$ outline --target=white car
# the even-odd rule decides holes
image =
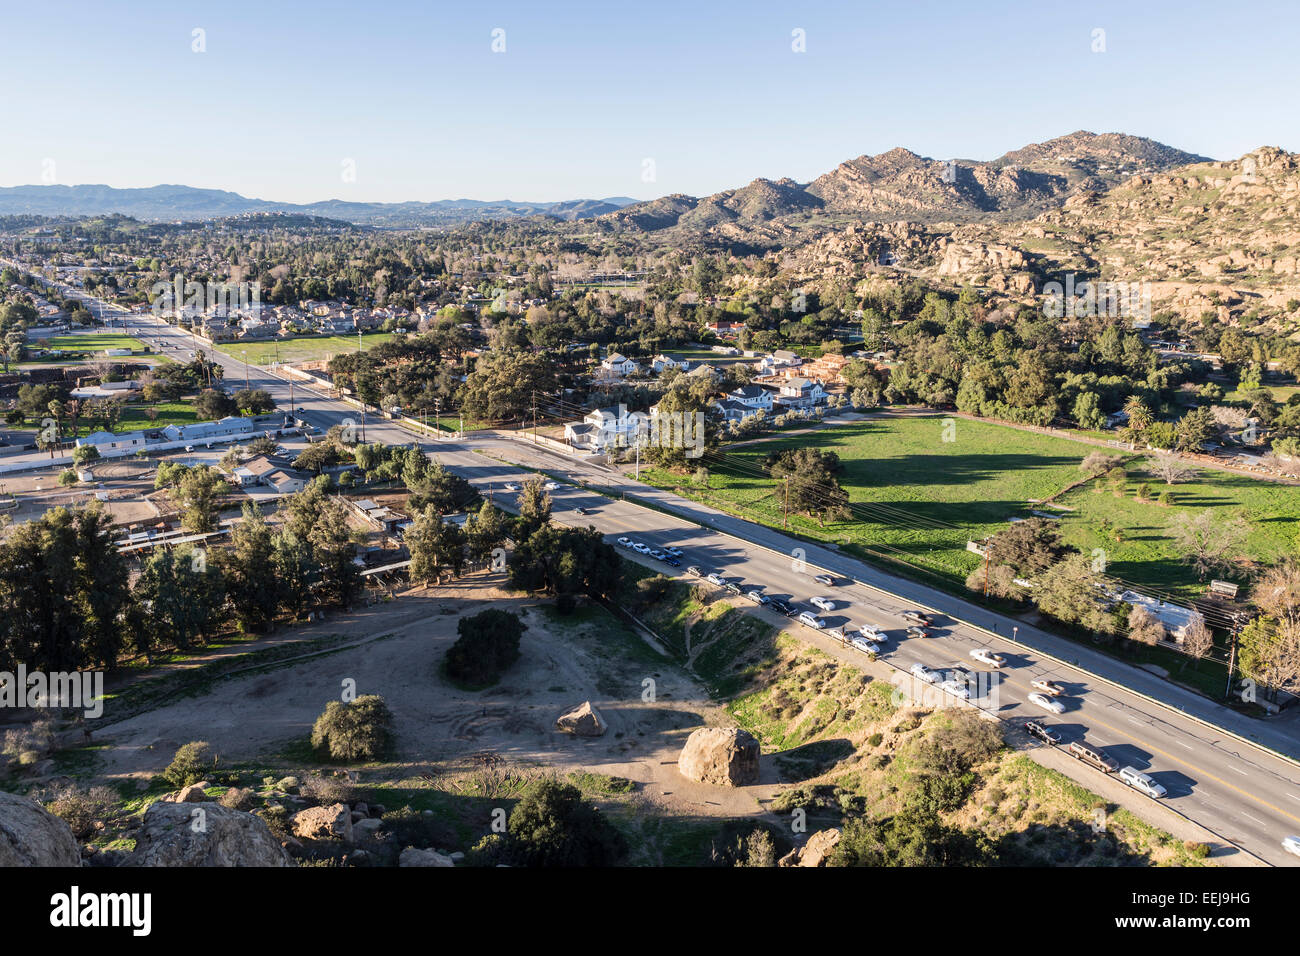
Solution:
[[[616,543],[620,546],[626,548],[631,548],[633,543],[630,539],[624,536],[618,538]]]
[[[1131,766],[1126,766],[1119,771],[1118,776],[1123,782],[1133,788],[1138,790],[1155,799],[1163,798],[1167,793],[1166,788],[1157,782],[1148,774],[1142,772]]]
[[[1038,706],[1055,714],[1060,714],[1064,712],[1065,708],[1062,703],[1040,693],[1032,693],[1028,695],[1028,701]]]
[[[880,649],[878,645],[862,637],[856,637],[851,639],[849,643],[856,649],[871,654],[880,654]]]
[[[553,481],[548,481],[543,484],[543,489],[547,491],[554,491],[559,487],[557,483]]]
[[[511,482],[507,482],[504,486],[505,490],[511,492],[517,492],[520,490],[518,484]]]
[[[860,635],[865,638],[872,641],[882,641],[886,639],[886,632],[880,628],[869,624],[864,624],[859,626],[858,630]]]
[[[766,605],[769,601],[766,595],[760,590],[752,590],[745,592],[744,596],[755,603],[761,605]]]
[[[940,675],[923,664],[917,663],[910,668],[910,673],[915,677],[928,683],[934,683]]]
[[[721,576],[715,573],[710,573],[705,579],[716,586],[724,586],[725,582]]]
[[[1281,840],[1281,847],[1287,852],[1300,857],[1300,836],[1290,835]]]
[[[835,609],[835,604],[830,598],[819,596],[814,596],[809,599],[810,603],[822,610],[830,611]]]
[[[970,699],[970,691],[964,681],[950,679],[944,682],[939,686],[942,690],[961,699]]]
[[[1053,697],[1062,695],[1064,692],[1064,687],[1057,683],[1049,680],[1041,679],[1031,680],[1031,686],[1036,690]]]
[[[825,627],[825,622],[810,612],[806,611],[799,613],[797,620],[801,623],[812,628],[820,630]]]
[[[826,632],[828,636],[843,643],[846,639],[846,635],[842,628],[836,627],[828,629]]]
[[[1004,666],[1006,662],[1004,657],[985,648],[975,648],[968,653],[970,657],[980,662],[988,665],[994,668],[1000,668]]]

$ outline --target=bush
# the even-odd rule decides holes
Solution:
[[[231,809],[245,811],[249,809],[253,801],[253,792],[249,788],[231,787],[222,794],[218,801],[221,806]]]
[[[1184,848],[1191,856],[1197,859],[1202,859],[1207,858],[1210,854],[1210,848],[1208,844],[1191,841],[1185,841]]]
[[[167,782],[177,789],[205,780],[217,766],[217,758],[206,741],[194,741],[184,745],[178,749],[171,763],[164,771],[162,775]]]
[[[85,839],[97,829],[96,824],[110,816],[118,801],[118,794],[110,788],[102,786],[93,787],[85,790],[72,784],[59,792],[51,802],[45,806],[48,811],[66,821],[77,839]]]
[[[531,786],[509,816],[508,840],[504,850],[504,858],[515,865],[549,867],[610,866],[619,864],[628,852],[623,835],[607,821],[596,807],[584,801],[577,787],[554,780],[545,780]]]
[[[520,657],[519,646],[524,626],[517,615],[497,609],[489,609],[460,621],[458,627],[458,639],[448,651],[445,660],[447,674],[454,680],[472,686],[480,687],[493,684]]]
[[[364,695],[349,703],[331,701],[314,725],[310,743],[315,750],[327,752],[332,759],[339,760],[375,759],[386,750],[391,740],[392,728],[392,715],[381,696],[375,695]]]
[[[875,732],[867,740],[868,745],[874,748],[880,745],[883,739],[883,735],[879,732]]]
[[[331,805],[337,803],[351,804],[357,801],[356,790],[349,781],[343,778],[318,774],[311,774],[302,782],[299,789],[300,795],[323,805]]]

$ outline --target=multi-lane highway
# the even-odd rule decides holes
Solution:
[[[835,610],[820,613],[830,626],[876,625],[888,633],[880,657],[904,673],[916,662],[947,671],[959,663],[976,672],[990,670],[969,657],[970,650],[986,646],[1007,659],[996,678],[996,715],[1016,729],[1028,718],[1042,721],[1061,733],[1065,743],[1085,739],[1105,748],[1120,764],[1148,772],[1167,789],[1167,806],[1272,865],[1298,865],[1300,859],[1282,850],[1283,837],[1300,833],[1300,765],[1271,751],[1294,754],[1298,746],[1282,727],[1257,722],[1081,645],[1054,636],[910,580],[896,578],[849,557],[631,481],[621,474],[527,442],[499,437],[434,441],[383,418],[370,420],[365,440],[402,444],[416,442],[497,500],[535,470],[613,491],[613,497],[564,483],[552,494],[556,521],[596,526],[612,540],[624,535],[657,547],[672,545],[683,549],[682,568],[692,564],[808,608],[808,597],[821,594],[835,599]],[[196,347],[191,336],[153,316],[118,312],[113,322],[174,358],[185,360]],[[296,415],[323,429],[361,416],[350,404],[300,385],[294,389]],[[289,407],[290,387],[282,376],[214,351],[230,383],[268,389],[282,407]],[[1045,678],[1064,686],[1064,713],[1058,717],[1027,701],[1032,681]],[[936,627],[932,637],[906,637],[904,610],[933,608]],[[816,583],[813,577],[828,571],[839,580],[833,588]],[[1140,809],[1149,798],[1133,791],[1125,805]],[[652,508],[618,497],[629,493],[653,504]]]

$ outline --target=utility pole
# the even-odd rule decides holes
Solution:
[[[984,597],[987,602],[988,598],[989,580],[989,562],[988,545],[985,546],[984,561]]]
[[[249,390],[249,372],[247,358],[247,353],[246,349],[241,352],[243,358],[243,362],[245,366],[245,390]]]
[[[636,456],[635,477],[639,482],[639,462],[641,442],[638,440],[635,445]]]
[[[534,443],[538,444],[537,424],[537,411],[536,390],[533,390],[532,394],[533,412],[534,424],[533,431]]]
[[[1240,619],[1237,614],[1233,614],[1233,625],[1231,630],[1230,643],[1230,655],[1228,665],[1228,669],[1227,684],[1225,690],[1225,698],[1231,695],[1237,647],[1237,641],[1240,625]]]
[[[784,477],[784,494],[783,517],[783,528],[788,529],[789,499],[789,474]]]

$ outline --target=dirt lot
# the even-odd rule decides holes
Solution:
[[[344,679],[355,679],[358,694],[382,694],[396,718],[397,763],[377,772],[397,778],[424,770],[442,772],[469,764],[473,755],[492,752],[514,766],[543,768],[562,773],[583,770],[627,778],[637,783],[640,797],[670,813],[694,816],[731,816],[761,813],[759,802],[776,792],[775,770],[759,784],[734,790],[697,784],[679,775],[676,759],[690,731],[702,725],[735,724],[688,675],[599,607],[585,608],[563,619],[548,608],[500,590],[500,577],[478,574],[439,588],[414,590],[396,601],[316,625],[302,636],[354,634],[360,645],[251,676],[219,681],[203,696],[184,698],[98,731],[96,776],[145,780],[164,769],[178,747],[196,738],[208,741],[227,763],[285,764],[330,699],[338,699]],[[455,639],[457,621],[490,601],[494,607],[521,611],[527,624],[519,660],[498,686],[478,692],[459,690],[438,673],[442,656]],[[589,698],[610,725],[602,738],[579,738],[557,732],[553,722],[561,712]],[[654,699],[642,699],[645,679],[654,681]]]

